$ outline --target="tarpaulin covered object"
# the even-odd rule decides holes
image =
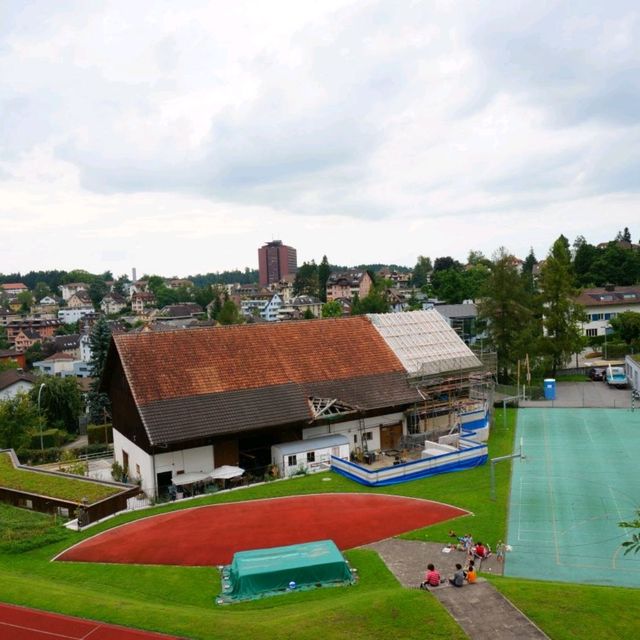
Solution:
[[[222,575],[223,591],[217,602],[225,603],[261,597],[294,590],[300,590],[323,586],[352,584],[354,580],[353,573],[332,539],[313,542],[274,548],[245,551],[235,553],[232,563],[223,568]]]

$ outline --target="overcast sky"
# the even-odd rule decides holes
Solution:
[[[114,2],[1,0],[0,13],[0,273],[50,268],[151,272],[170,276],[257,266],[257,247],[274,238],[298,248],[298,262],[327,256],[335,264],[381,262],[414,265],[418,255],[465,257],[472,248],[491,254],[501,244],[523,258],[531,245],[540,259],[561,231],[572,240],[580,233],[593,243],[607,240],[628,225],[636,242],[640,235],[640,6],[637,1],[485,2],[457,0],[353,2],[335,0]]]

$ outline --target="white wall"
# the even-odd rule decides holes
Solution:
[[[334,433],[346,435],[349,441],[350,450],[354,450],[357,447],[363,448],[360,439],[359,419],[326,425],[311,427],[303,430],[302,438],[305,440],[311,438]],[[367,450],[371,451],[380,449],[380,426],[384,426],[396,424],[402,422],[404,435],[406,432],[406,423],[402,412],[397,413],[367,418],[364,421],[364,431],[372,433],[372,439],[367,441]]]
[[[21,380],[0,391],[0,400],[6,400],[15,397],[19,393],[27,393],[34,387],[33,383],[28,382]]]
[[[155,474],[171,471],[174,476],[178,471],[191,472],[210,472],[214,468],[213,445],[189,449],[180,451],[159,453],[155,455]],[[114,459],[123,465],[123,450],[129,454],[129,480],[132,481],[137,478],[136,465],[139,465],[142,490],[149,496],[153,496],[155,492],[155,483],[153,457],[124,436],[114,428],[113,433]]]
[[[640,392],[640,363],[631,356],[627,355],[625,359],[625,372],[627,376],[630,386],[636,391]]]
[[[310,472],[318,472],[326,469],[326,465],[331,464],[331,456],[335,455],[340,458],[349,460],[349,444],[343,444],[330,447],[325,447],[301,452],[294,454],[282,454],[280,450],[277,446],[272,446],[272,463],[278,465],[281,477],[290,477],[303,468]],[[315,453],[315,459],[312,463],[307,461],[307,453],[312,451]],[[288,465],[290,455],[296,455],[296,465]]]

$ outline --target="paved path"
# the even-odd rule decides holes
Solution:
[[[480,578],[477,584],[457,588],[445,585],[430,590],[472,640],[540,640],[549,638],[521,612],[516,608],[488,582]],[[447,554],[442,552],[444,544],[404,540],[392,538],[371,544],[366,547],[377,551],[392,572],[405,588],[417,588],[423,578],[426,565],[432,561],[443,576],[453,575],[456,563],[464,564],[465,553],[454,551]],[[493,556],[483,561],[482,572],[502,573],[502,567]]]

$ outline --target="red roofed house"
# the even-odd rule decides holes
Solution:
[[[158,332],[113,335],[101,384],[111,398],[115,459],[128,469],[131,478],[140,477],[144,491],[152,495],[182,474],[210,473],[222,464],[263,469],[271,462],[271,445],[333,434],[345,435],[353,452],[398,449],[403,435],[424,428],[424,395],[409,381],[410,376],[441,375],[446,371],[479,371],[481,363],[436,311],[391,314],[395,319],[376,316],[199,328]]]
[[[4,293],[11,298],[16,296],[21,293],[29,290],[25,284],[21,283],[7,283],[3,284],[0,284],[0,292]]]
[[[0,350],[0,362],[11,362],[16,364],[18,368],[25,369],[26,367],[26,358],[24,353],[8,349],[10,350]]]

